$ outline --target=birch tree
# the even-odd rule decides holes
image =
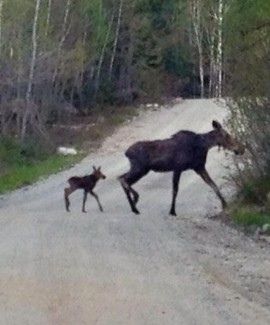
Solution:
[[[101,68],[103,63],[105,52],[109,39],[111,32],[114,16],[114,14],[112,14],[111,18],[106,35],[104,41],[100,55],[98,63],[96,78],[95,85],[95,96],[96,98],[99,88],[99,87]]]
[[[195,43],[197,47],[198,53],[198,60],[200,83],[200,95],[202,99],[204,96],[204,64],[203,43],[203,39],[202,16],[202,1],[200,0],[191,0],[189,6],[189,7],[192,23],[194,33]]]
[[[47,12],[46,21],[45,34],[46,38],[48,36],[48,32],[50,24],[51,16],[51,10],[52,4],[52,0],[48,0],[48,5]]]
[[[223,1],[225,0],[219,0],[218,5],[217,24],[218,28],[217,51],[217,58],[216,62],[218,73],[218,81],[216,87],[216,96],[221,99],[222,93],[222,88],[223,68],[223,30],[223,20],[224,6]]]
[[[24,140],[26,133],[26,129],[30,112],[30,105],[33,87],[34,71],[36,65],[37,49],[37,31],[39,14],[40,6],[40,0],[36,0],[35,11],[32,30],[32,53],[30,67],[28,82],[28,84],[26,94],[26,105],[24,115],[22,121],[21,136],[21,140]]]
[[[1,58],[2,42],[2,18],[3,2],[5,0],[0,0],[0,56]]]
[[[120,0],[118,15],[117,25],[115,34],[115,38],[114,43],[112,55],[110,64],[109,73],[110,78],[111,78],[113,66],[115,58],[116,51],[117,45],[119,35],[120,23],[121,25],[122,10],[123,0]]]
[[[57,61],[61,61],[60,58],[62,50],[63,45],[68,34],[70,30],[71,26],[68,27],[68,20],[70,12],[71,6],[71,1],[73,0],[67,0],[66,4],[64,17],[63,21],[61,34],[59,44],[58,42],[57,55]],[[52,81],[53,85],[55,81],[57,76],[57,71],[59,67],[60,62],[57,62],[53,75]]]

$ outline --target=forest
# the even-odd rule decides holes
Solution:
[[[17,135],[23,140],[29,134],[37,133],[44,135],[47,123],[54,123],[74,110],[86,114],[98,104],[119,106],[139,101],[156,100],[179,96],[187,98],[206,97],[219,97],[258,93],[265,92],[267,87],[261,85],[265,80],[256,83],[256,90],[252,79],[264,75],[268,61],[263,62],[267,56],[270,6],[267,1],[221,0],[110,0],[0,0],[0,48],[1,76],[0,91],[1,135],[6,135],[12,129],[11,125],[15,122]],[[262,61],[261,66],[254,66],[258,60]],[[252,71],[253,76],[245,76]]]
[[[101,106],[105,109],[112,106],[117,110],[126,105],[134,106],[149,101],[163,101],[174,97],[193,98],[225,98],[231,111],[230,127],[248,146],[248,158],[236,164],[240,177],[237,182],[244,182],[245,177],[260,179],[269,175],[270,161],[270,113],[269,109],[270,87],[270,0],[74,0],[0,0],[0,139],[12,138],[21,143],[37,139],[46,144],[48,126],[64,122],[71,113],[86,117]]]

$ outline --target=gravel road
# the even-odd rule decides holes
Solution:
[[[181,180],[177,206],[178,217],[168,217],[171,199],[171,174],[150,173],[135,186],[141,196],[138,207],[142,215],[133,215],[116,177],[128,169],[128,162],[124,155],[125,149],[135,141],[145,139],[164,138],[181,129],[187,129],[202,132],[210,130],[212,119],[223,120],[227,111],[211,100],[188,100],[171,108],[142,113],[139,117],[124,126],[104,142],[102,148],[71,169],[50,177],[46,180],[0,197],[0,325],[122,325],[207,325],[270,324],[270,263],[269,246],[264,243],[258,243],[220,222],[209,217],[218,213],[221,209],[219,200],[194,172],[185,172]],[[91,171],[93,163],[101,166],[108,179],[99,182],[96,189],[105,211],[101,214],[95,201],[89,196],[86,206],[87,214],[81,213],[82,193],[78,191],[71,195],[71,212],[67,213],[64,208],[63,193],[67,178],[73,175],[82,175]],[[207,166],[209,172],[227,198],[231,195],[232,190],[228,188],[223,178],[230,157],[215,148],[210,151]]]

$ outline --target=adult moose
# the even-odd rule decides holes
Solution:
[[[170,212],[171,215],[176,215],[175,208],[176,199],[178,191],[180,177],[182,172],[190,169],[195,171],[215,192],[222,204],[224,209],[226,206],[226,202],[214,181],[210,177],[205,167],[208,150],[215,146],[219,146],[234,152],[236,154],[244,154],[244,146],[238,140],[233,138],[227,131],[226,132],[218,121],[212,121],[213,130],[207,133],[199,134],[189,131],[182,130],[167,139],[150,141],[141,141],[131,145],[125,153],[130,162],[130,171],[119,177],[119,179],[128,199],[131,209],[135,214],[140,214],[136,206],[139,199],[139,195],[131,186],[144,176],[150,171],[161,172],[173,172],[173,189],[172,202]]]

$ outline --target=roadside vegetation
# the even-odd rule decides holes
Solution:
[[[16,189],[23,186],[31,184],[40,179],[72,166],[90,152],[96,150],[102,143],[105,137],[110,135],[117,127],[133,118],[138,114],[138,110],[131,109],[130,107],[123,107],[120,114],[115,112],[114,108],[108,108],[102,115],[102,119],[100,119],[100,114],[87,120],[90,123],[80,123],[76,120],[66,125],[64,131],[62,127],[60,133],[53,128],[55,142],[58,142],[65,145],[74,146],[80,153],[74,156],[68,156],[58,155],[55,151],[54,146],[40,145],[39,141],[29,140],[23,143],[17,139],[11,138],[1,138],[0,143],[0,194]],[[69,129],[73,126],[76,128],[73,132]]]
[[[234,134],[246,144],[247,150],[244,156],[236,159],[231,178],[239,191],[232,216],[238,223],[262,225],[269,217],[270,141],[270,0],[95,0],[91,1],[85,0],[0,0],[0,183],[1,192],[32,182],[40,176],[54,172],[73,163],[79,158],[65,158],[54,155],[58,145],[74,146],[86,153],[95,149],[106,136],[120,123],[137,113],[136,107],[144,103],[165,101],[174,97],[197,98],[226,98],[231,114],[228,124]]]
[[[230,81],[225,85],[231,98],[227,100],[232,116],[228,122],[234,132],[246,145],[246,152],[244,156],[235,158],[235,165],[233,169],[232,178],[238,190],[238,195],[232,213],[232,218],[238,223],[256,229],[262,229],[265,224],[264,230],[270,234],[270,76],[268,72],[270,68],[270,2],[264,0],[248,1],[234,1],[231,7],[231,14],[227,21],[226,35],[228,45],[226,49],[227,53],[226,69],[230,74]]]

